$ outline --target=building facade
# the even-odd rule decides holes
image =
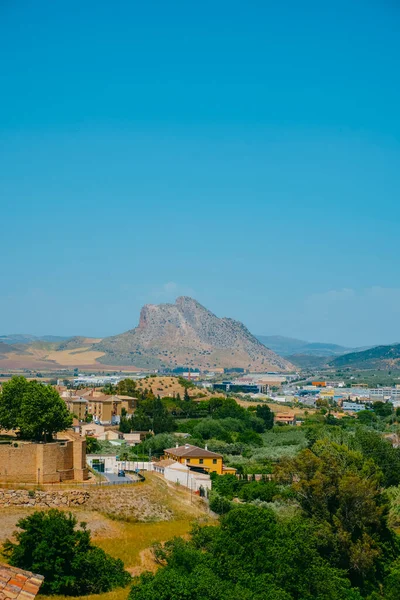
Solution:
[[[182,446],[178,446],[164,450],[165,457],[171,459],[175,462],[185,465],[191,469],[207,473],[216,473],[220,475],[227,474],[236,474],[236,469],[223,465],[223,458],[220,454],[209,451],[207,448],[204,449],[188,444]]]

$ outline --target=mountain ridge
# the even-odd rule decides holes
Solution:
[[[387,368],[396,366],[400,366],[400,343],[376,346],[357,352],[348,353],[342,356],[340,356],[330,361],[330,365],[338,368],[349,367],[365,369]]]
[[[340,355],[349,352],[354,352],[356,348],[350,348],[336,344],[320,342],[313,342],[282,336],[268,336],[256,335],[257,339],[262,343],[275,352],[285,357],[288,357],[292,355],[306,355],[322,357],[327,357]]]

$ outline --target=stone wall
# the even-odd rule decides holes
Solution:
[[[0,507],[30,507],[57,508],[79,506],[84,504],[89,500],[90,496],[89,492],[77,490],[55,491],[27,490],[14,490],[0,489]]]
[[[0,482],[9,483],[36,483],[40,484],[55,483],[63,481],[82,481],[88,478],[88,473],[85,463],[85,440],[78,437],[74,437],[68,433],[68,437],[51,443],[35,443],[16,441],[12,445],[0,444]]]

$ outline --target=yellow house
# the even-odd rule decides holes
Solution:
[[[185,465],[194,470],[203,470],[209,473],[215,472],[220,475],[227,474],[236,474],[236,469],[223,465],[223,458],[220,454],[209,451],[207,448],[203,449],[199,447],[188,444],[182,446],[178,446],[164,450],[165,457]]]

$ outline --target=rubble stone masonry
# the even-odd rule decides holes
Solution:
[[[90,496],[89,492],[78,490],[54,491],[28,490],[16,490],[0,489],[0,507],[47,507],[54,508],[78,506],[86,503]]]

